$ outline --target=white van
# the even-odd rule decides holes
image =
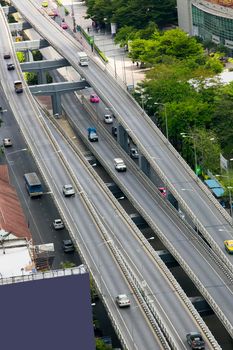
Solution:
[[[114,163],[115,169],[119,172],[125,172],[127,170],[126,166],[124,162],[121,158],[116,158],[114,159]]]

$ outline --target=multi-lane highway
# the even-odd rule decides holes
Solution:
[[[97,214],[99,210],[87,197],[83,190],[84,184],[80,182],[84,178],[87,187],[87,175],[79,164],[77,158],[73,159],[74,154],[63,140],[62,150],[55,140],[44,117],[32,100],[28,90],[26,86],[22,95],[16,95],[13,86],[14,80],[22,77],[18,69],[19,65],[15,62],[17,68],[15,72],[8,72],[4,61],[1,65],[2,84],[12,109],[28,144],[49,187],[59,209],[65,219],[67,226],[78,245],[81,253],[95,278],[107,306],[116,325],[119,334],[127,348],[144,349],[156,349],[165,348],[153,331],[141,308],[149,304],[151,312],[157,306],[156,312],[164,325],[164,334],[167,328],[170,336],[170,342],[174,344],[173,348],[186,349],[185,335],[188,331],[199,328],[190,312],[184,307],[184,303],[162,271],[156,267],[155,260],[149,253],[145,254],[140,241],[134,239],[132,229],[137,231],[136,227],[122,218],[120,214],[113,205],[106,208],[106,214],[110,209],[109,218],[113,217],[116,222],[114,226],[98,218]],[[116,306],[114,299],[117,294],[123,291],[131,295],[132,307],[128,312],[120,311]],[[74,182],[79,192],[74,198],[63,198],[61,191],[62,185],[70,181]],[[138,294],[137,284],[142,278],[146,279],[148,289],[151,293],[149,302],[145,303],[145,295]],[[4,39],[1,43],[1,51],[8,50],[9,33],[5,30]],[[92,187],[92,192],[99,196],[104,196],[99,201],[102,208],[108,197]],[[123,261],[123,272],[127,272],[124,276],[120,272],[119,266],[113,258],[113,251],[118,252],[115,256],[115,260]],[[143,264],[146,268],[145,276],[140,273],[142,261],[138,261],[138,254],[143,255]],[[103,231],[109,231],[109,239],[103,238]],[[139,298],[141,306],[137,305],[134,293]],[[201,330],[205,330],[208,336],[208,330],[203,324]],[[129,248],[131,244],[135,244],[135,251]],[[1,13],[2,28],[4,28],[5,24]],[[122,231],[122,236],[120,241],[118,231]],[[199,319],[193,308],[192,314]],[[94,185],[95,181],[91,179],[89,183]],[[144,247],[148,244],[145,240]],[[129,275],[127,281],[125,275]],[[57,133],[56,139],[60,138]],[[127,237],[125,243],[123,238]],[[188,300],[184,297],[188,305]]]
[[[209,193],[199,179],[197,179],[173,148],[166,140],[161,133],[156,127],[131,98],[114,80],[110,75],[106,73],[105,68],[91,60],[88,68],[82,68],[78,66],[77,57],[77,51],[81,47],[68,34],[63,31],[53,22],[48,18],[40,13],[40,8],[35,3],[28,0],[22,1],[13,0],[12,2],[43,37],[47,39],[87,80],[101,97],[111,108],[121,124],[123,125],[148,161],[151,165],[161,177],[169,189],[193,219],[196,225],[210,243],[212,247],[229,267],[232,268],[232,258],[226,255],[223,246],[224,239],[231,238],[233,235],[230,218]]]
[[[198,287],[201,292],[210,303],[221,320],[231,334],[233,321],[229,306],[230,301],[232,297],[232,291],[230,286],[230,282],[226,276],[221,274],[220,270],[216,267],[215,262],[204,256],[208,253],[201,246],[196,237],[185,224],[180,221],[176,213],[167,207],[161,206],[161,201],[157,193],[145,179],[143,179],[141,174],[137,179],[135,174],[139,173],[135,167],[122,177],[114,176],[113,159],[117,154],[111,150],[118,148],[110,142],[105,142],[108,138],[106,134],[102,134],[102,141],[92,149],[102,162],[132,201],[137,208],[150,224],[153,229],[159,233],[161,238],[169,249],[178,259],[181,264],[189,274]],[[196,190],[193,186],[195,182],[184,182],[180,176],[180,189],[191,198],[196,194]],[[87,119],[84,113],[78,121],[78,128],[86,138],[86,130],[90,123]],[[158,156],[157,161],[163,162],[166,156],[161,145],[162,140],[160,140],[160,146],[157,150],[151,143],[151,152],[156,152],[154,157]],[[69,109],[69,115],[74,117],[77,113],[77,106],[75,101],[72,109],[71,97],[65,97]],[[229,224],[225,223],[223,228],[218,227],[220,233],[228,231]],[[94,66],[84,70],[86,76],[91,73]],[[202,194],[201,190],[198,186],[198,196]],[[153,137],[149,141],[145,137],[145,141],[152,143]],[[134,136],[131,128],[130,134],[134,140]],[[209,212],[209,207],[205,204],[207,212]],[[203,264],[207,264],[205,270],[203,270]],[[219,219],[222,215],[217,211]],[[132,104],[130,100],[126,103]],[[139,124],[137,129],[141,130]],[[208,200],[212,206],[212,201]],[[216,229],[215,226],[210,229]],[[103,85],[103,89],[107,88]],[[149,133],[151,130],[147,128]],[[121,96],[119,95],[119,102]]]

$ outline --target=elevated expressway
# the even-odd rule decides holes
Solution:
[[[212,250],[217,254],[213,257],[224,267],[225,273],[232,277],[232,258],[225,254],[223,247],[223,240],[232,236],[232,230],[230,218],[200,181],[192,172],[186,164],[167,141],[156,127],[131,98],[113,79],[105,70],[91,59],[89,67],[84,69],[78,66],[76,55],[79,45],[70,36],[63,32],[49,19],[38,13],[38,9],[28,1],[17,3],[13,2],[40,34],[58,50],[96,90],[103,100],[112,110],[147,159],[166,185],[192,218],[196,226],[211,245]],[[134,180],[135,170],[121,177],[121,187],[124,182],[124,190],[129,197],[133,197],[134,204],[155,230],[160,233],[161,239],[185,269],[209,302],[229,332],[233,337],[233,322],[229,307],[232,299],[231,280],[219,275],[212,262],[206,263],[200,248],[195,248],[193,243],[197,239],[179,219],[175,213],[167,215],[168,209],[161,208],[156,201],[156,193],[152,198],[151,191],[143,191],[137,200],[138,189],[142,187],[141,179]],[[112,171],[112,160],[114,156],[109,146],[102,146],[102,139],[96,149],[105,147],[101,154],[102,163]],[[49,32],[44,29],[46,23],[51,23]],[[149,203],[145,197],[149,192],[151,197]],[[131,187],[126,187],[125,181],[131,182]],[[75,113],[74,108],[70,113]],[[23,5],[27,2],[27,8]],[[202,266],[206,266],[204,271]]]
[[[95,179],[88,169],[89,165],[75,155],[67,141],[61,139],[61,135],[52,128],[52,124],[46,120],[34,101],[26,85],[23,94],[14,94],[13,82],[18,79],[24,80],[17,61],[14,57],[16,71],[11,72],[7,71],[6,62],[2,60],[0,65],[2,86],[19,126],[61,213],[82,257],[90,270],[100,291],[114,325],[125,349],[188,349],[185,339],[185,334],[191,330],[199,329],[205,336],[208,349],[216,349],[220,348],[188,299],[162,262],[151,249],[148,242],[144,239],[136,239],[140,233],[135,225],[127,219],[127,215],[121,211],[118,203]],[[8,51],[14,58],[12,43],[3,13],[0,10],[0,18],[2,29],[1,52]],[[114,300],[116,295],[123,292],[131,295],[132,304],[129,310],[119,310]],[[62,185],[68,182],[73,182],[77,192],[75,198],[64,198],[61,191]],[[92,195],[98,199],[99,206],[86,194],[89,187]],[[103,216],[103,209],[109,217],[109,223]],[[142,275],[142,265],[145,269]]]
[[[145,157],[152,167],[158,174],[165,185],[192,219],[195,225],[218,255],[229,270],[232,271],[232,265],[233,257],[227,255],[223,247],[223,240],[233,238],[232,221],[230,217],[196,176],[159,130],[132,98],[113,78],[107,71],[106,67],[97,62],[93,57],[90,57],[90,63],[88,68],[78,66],[77,51],[83,49],[77,41],[64,31],[53,21],[45,15],[37,4],[29,0],[20,1],[12,0],[12,3],[31,24],[41,36],[47,40],[63,57],[67,59],[70,63],[88,82],[96,91],[104,102],[109,106],[120,123],[138,146],[140,151]]]

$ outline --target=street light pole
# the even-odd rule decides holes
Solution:
[[[233,221],[233,211],[232,208],[233,210],[232,205],[232,198],[231,191],[233,188],[232,186],[228,186],[227,188],[229,192],[229,198],[230,210],[230,214]]]
[[[74,12],[74,4],[73,0],[72,1],[71,7],[72,11],[71,14],[73,22],[73,31],[75,34],[76,30],[76,22]]]
[[[166,104],[158,102],[154,102],[155,105],[162,105],[164,108],[165,121],[166,137],[169,142],[168,124],[168,122],[167,113]]]
[[[195,170],[195,174],[197,170],[197,157],[196,146],[196,142],[195,135],[192,134],[192,135],[191,135],[183,132],[179,134],[184,138],[187,138],[188,137],[193,139],[194,156]]]

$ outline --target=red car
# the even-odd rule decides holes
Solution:
[[[61,25],[60,25],[62,29],[68,29],[68,27],[67,23],[63,22],[61,22]]]
[[[167,191],[165,187],[160,187],[158,188],[163,197],[166,197]]]
[[[94,94],[91,94],[90,97],[90,102],[95,103],[99,103],[100,100],[98,96]]]

